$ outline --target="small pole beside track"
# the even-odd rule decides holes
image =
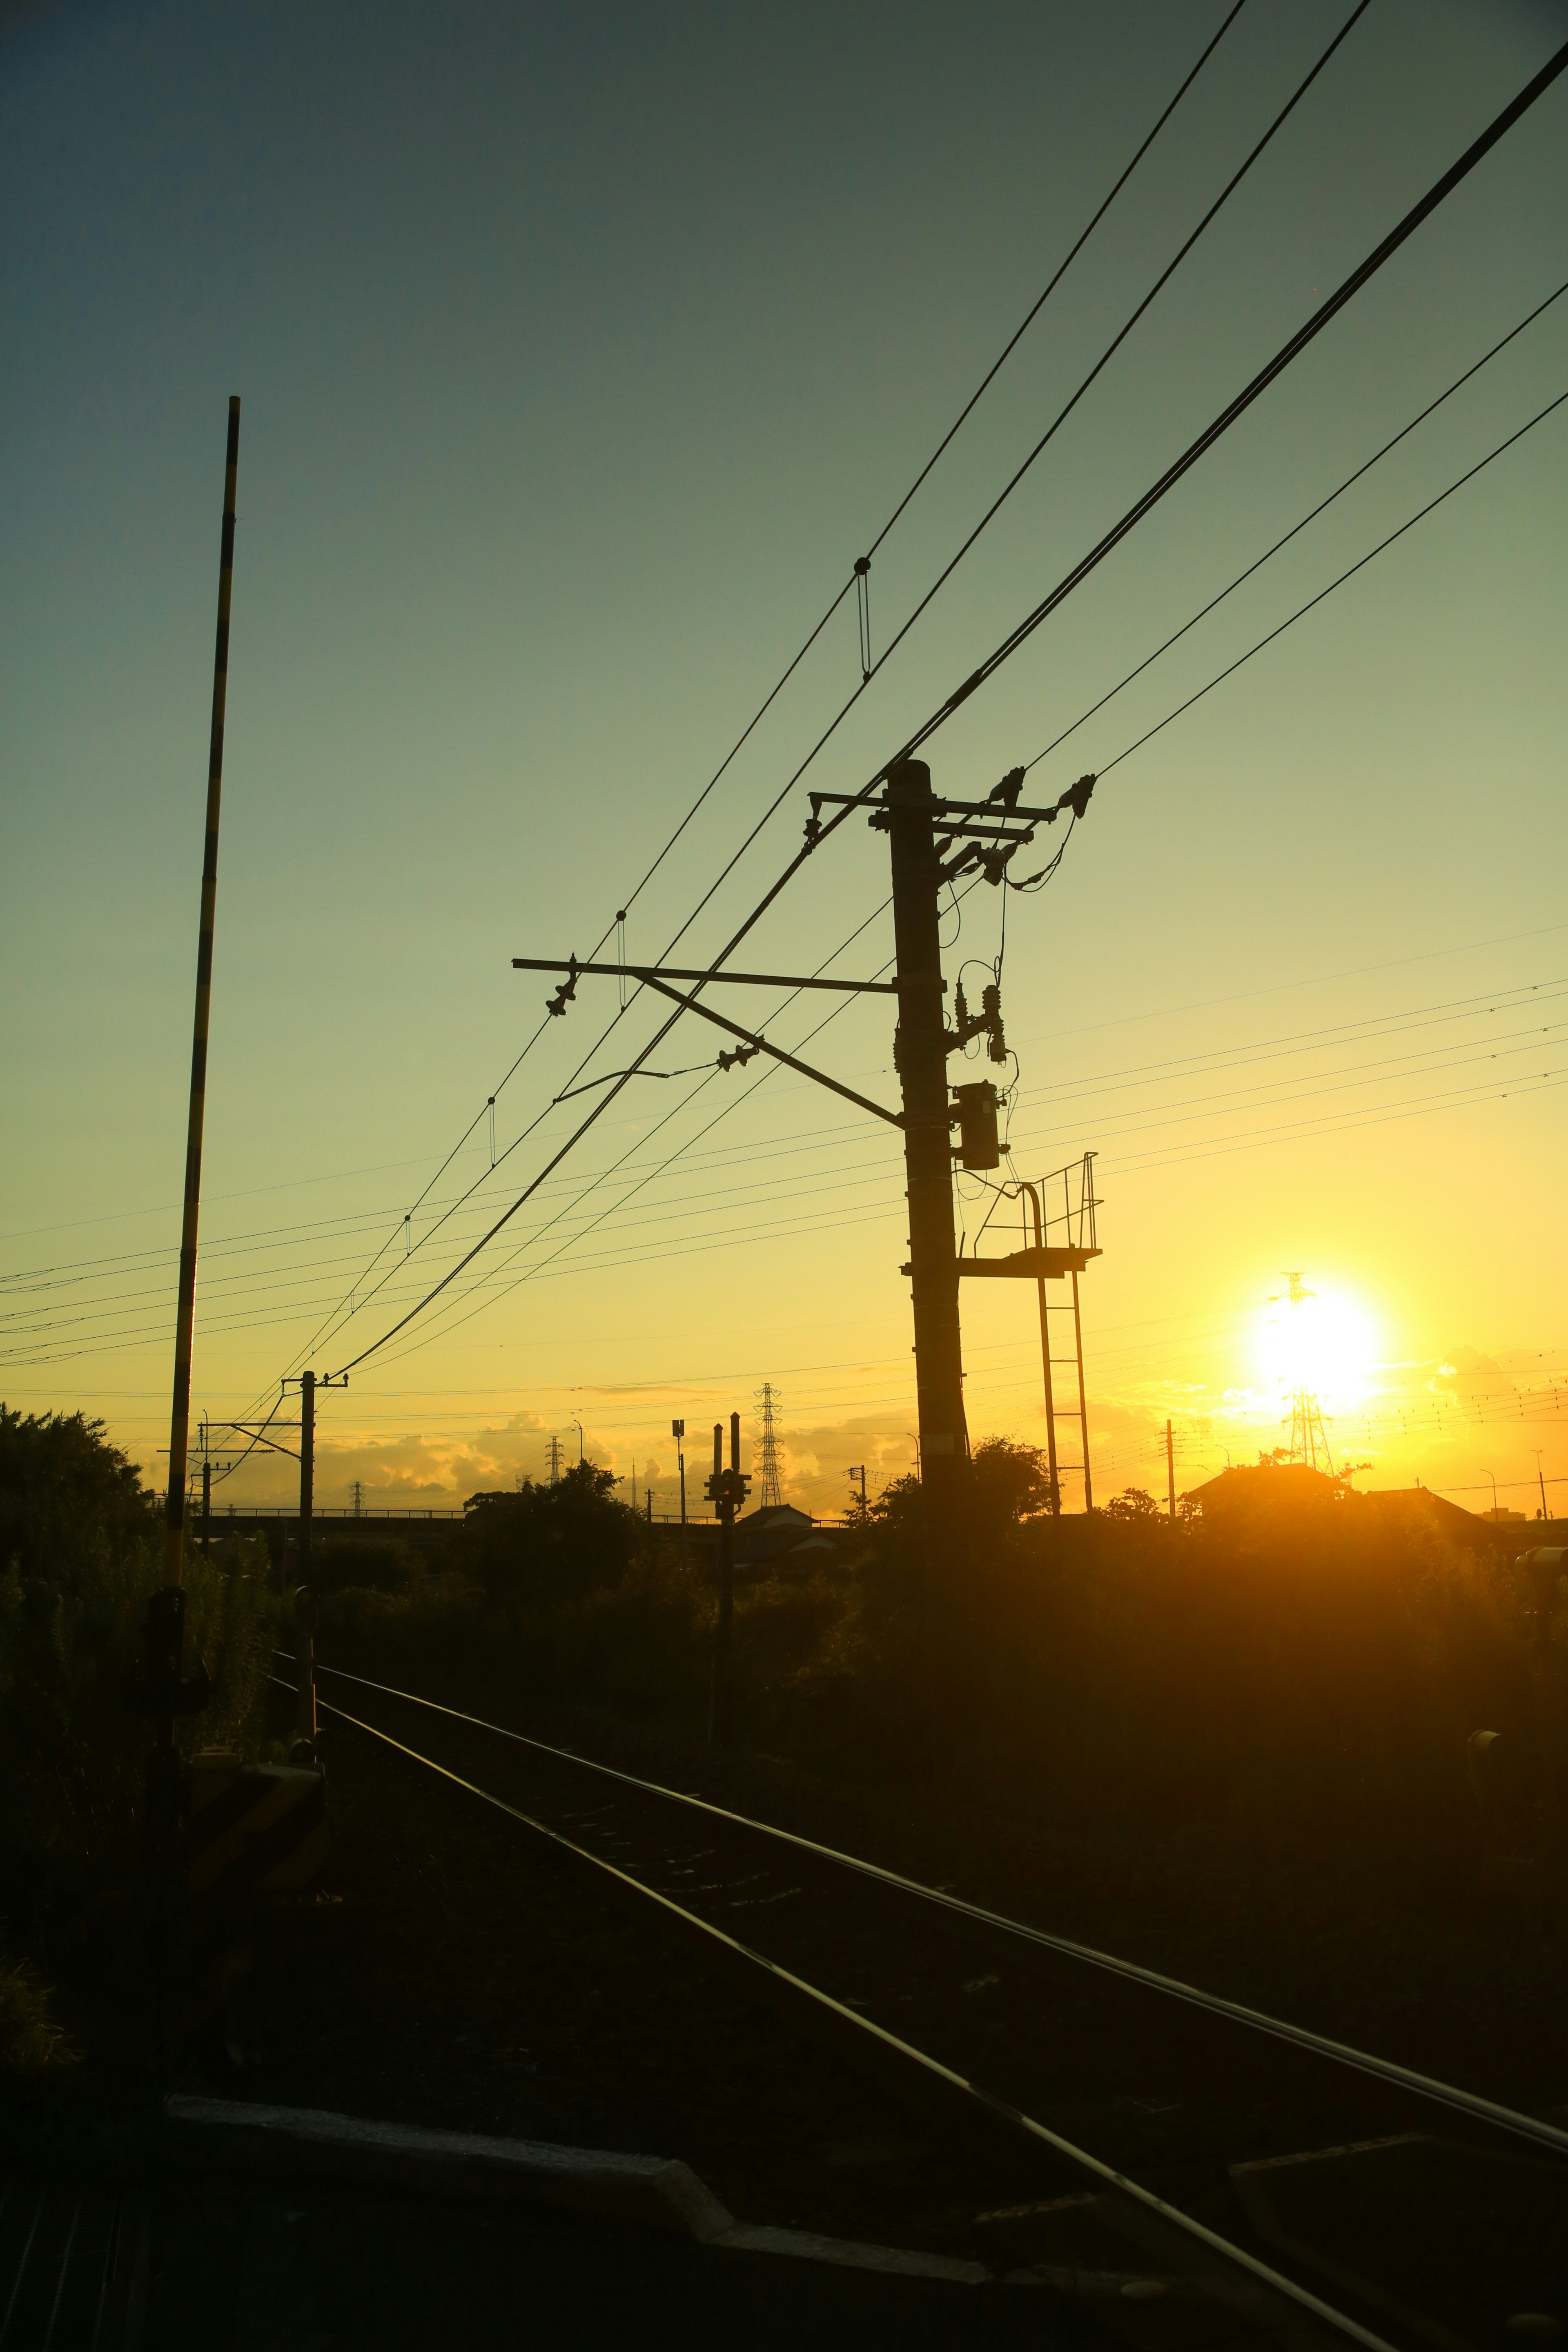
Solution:
[[[730,1467],[723,1468],[723,1424],[713,1426],[714,1467],[706,1492],[715,1505],[720,1522],[720,1580],[710,1705],[709,1745],[727,1748],[733,1743],[732,1701],[731,1685],[731,1656],[733,1607],[734,1523],[738,1506],[745,1500],[751,1483],[740,1471],[740,1413],[731,1412],[730,1430]]]

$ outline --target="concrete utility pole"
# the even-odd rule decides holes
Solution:
[[[1060,1275],[1099,1248],[1015,1254],[1016,1264],[959,1262],[954,1244],[952,1160],[976,1171],[999,1166],[998,1114],[1004,1098],[988,1080],[949,1088],[948,1055],[984,1032],[994,1064],[1006,1063],[998,980],[984,988],[980,1013],[971,1017],[956,991],[952,1026],[944,1014],[939,919],[942,884],[978,864],[991,883],[1001,884],[1011,857],[1070,807],[1076,823],[1086,810],[1096,779],[1086,774],[1047,808],[1020,803],[1026,770],[1015,767],[981,803],[936,798],[926,762],[901,758],[885,772],[883,793],[811,793],[805,856],[853,811],[867,811],[871,826],[889,834],[897,976],[892,982],[642,965],[514,956],[513,969],[565,973],[547,1010],[563,1015],[585,975],[629,977],[740,1041],[742,1050],[720,1055],[717,1066],[730,1068],[760,1052],[901,1131],[905,1150],[910,1256],[902,1272],[911,1280],[921,1478],[939,1520],[956,1504],[967,1483],[969,1444],[963,1397],[958,1274]],[[705,1003],[683,983],[892,993],[900,1004],[895,1052],[903,1107],[896,1113]],[[840,812],[825,829],[820,809],[839,803]],[[949,1139],[954,1122],[962,1133],[956,1154]],[[1089,1497],[1085,1415],[1086,1504]]]
[[[298,1727],[300,1742],[307,1743],[313,1758],[317,1729],[313,1660],[313,1634],[316,1620],[316,1599],[310,1582],[313,1505],[316,1389],[347,1387],[347,1375],[320,1376],[309,1369],[300,1375],[300,1474],[296,1614],[299,1632]]]
[[[952,1173],[947,1063],[949,1043],[943,1012],[939,916],[940,863],[936,851],[931,772],[926,762],[909,759],[889,771],[887,787],[900,1023],[894,1055],[901,1087],[921,1478],[937,1507],[958,1493],[969,1453],[964,1402],[952,1202]]]
[[[317,1730],[313,1646],[316,1614],[310,1582],[316,1374],[308,1369],[301,1377],[300,1513],[298,1554],[299,1583],[295,1602],[297,1627],[297,1741],[308,1744],[313,1755]]]
[[[310,1574],[313,1504],[313,1471],[316,1374],[308,1369],[300,1377],[300,1458],[299,1528],[299,1581],[308,1585]]]
[[[1173,1443],[1172,1423],[1168,1417],[1165,1427],[1165,1443],[1168,1479],[1168,1507],[1170,1518],[1173,1521],[1176,1515],[1176,1501],[1173,1468]]]

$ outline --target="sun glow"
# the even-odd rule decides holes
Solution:
[[[1371,1316],[1359,1302],[1343,1293],[1331,1287],[1306,1291],[1294,1304],[1288,1292],[1269,1301],[1258,1331],[1258,1353],[1267,1382],[1283,1395],[1304,1390],[1342,1404],[1361,1401],[1370,1387],[1376,1333]]]

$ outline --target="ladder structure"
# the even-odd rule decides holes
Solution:
[[[1093,1190],[1093,1150],[1034,1183],[1024,1179],[998,1189],[998,1199],[1027,1200],[1032,1218],[1034,1244],[1002,1256],[960,1255],[960,1276],[1034,1279],[1037,1288],[1048,1475],[1048,1507],[1053,1517],[1061,1515],[1064,1476],[1080,1479],[1085,1514],[1094,1508],[1083,1360],[1079,1276],[1101,1252],[1097,1240],[1095,1213],[1099,1203]],[[1080,1451],[1077,1461],[1063,1460],[1058,1432],[1062,1421],[1076,1423]],[[1070,1296],[1055,1299],[1047,1296],[1047,1282],[1070,1281]],[[1068,1353],[1063,1318],[1071,1316],[1071,1349]]]

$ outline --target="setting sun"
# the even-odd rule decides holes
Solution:
[[[1307,1288],[1293,1301],[1289,1289],[1268,1302],[1258,1336],[1258,1357],[1268,1382],[1285,1394],[1302,1389],[1342,1402],[1355,1402],[1365,1394],[1372,1365],[1375,1333],[1372,1318],[1361,1302],[1331,1287]]]

